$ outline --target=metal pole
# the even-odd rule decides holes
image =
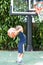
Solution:
[[[31,51],[32,49],[32,15],[28,15],[27,18],[27,51]],[[27,0],[28,6],[28,8],[30,3],[28,2],[31,0]],[[29,12],[29,7],[28,10]]]
[[[32,47],[32,18],[30,14],[28,17],[27,15],[27,51],[29,51],[33,50]]]

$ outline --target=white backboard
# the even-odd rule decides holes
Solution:
[[[17,15],[15,14],[20,15],[29,15],[34,14],[32,15],[36,14],[34,7],[34,3],[35,5],[38,0],[11,0],[10,9],[10,14]]]

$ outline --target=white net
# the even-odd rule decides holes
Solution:
[[[40,22],[43,21],[43,2],[41,1],[42,2],[37,2],[34,6],[35,10],[39,17]]]

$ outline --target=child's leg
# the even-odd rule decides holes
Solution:
[[[21,62],[24,55],[24,52],[23,54],[24,50],[24,44],[20,43],[18,45],[18,62]]]
[[[21,62],[24,55],[25,54],[21,53],[19,54],[18,52],[17,62]]]
[[[24,54],[22,53],[20,53],[19,57],[23,58]]]

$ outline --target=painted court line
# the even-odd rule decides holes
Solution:
[[[40,58],[43,58],[43,56],[40,56]]]
[[[11,60],[7,60],[7,62],[15,62],[17,61]]]
[[[43,62],[38,62],[33,65],[43,65]]]

